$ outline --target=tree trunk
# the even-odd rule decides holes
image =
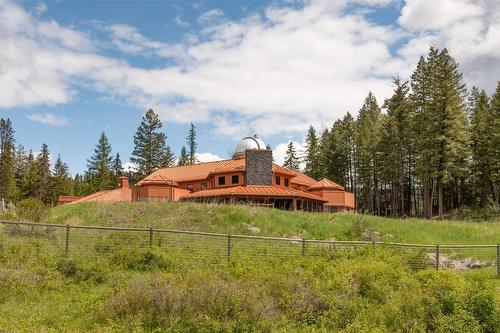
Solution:
[[[438,194],[437,192],[438,198],[438,209],[439,219],[443,220],[444,216],[443,197],[443,187],[442,180],[443,179],[439,178],[437,180],[437,188]]]

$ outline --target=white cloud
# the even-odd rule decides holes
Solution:
[[[50,113],[45,113],[43,114],[37,113],[33,114],[26,116],[30,119],[47,125],[58,126],[65,126],[69,125],[69,121],[66,117],[60,116]]]
[[[174,23],[179,26],[182,27],[189,27],[190,25],[190,23],[186,21],[183,20],[180,15],[177,15],[174,20]]]
[[[137,169],[137,165],[129,161],[130,162],[127,162],[122,165],[125,172],[135,172]]]
[[[202,162],[209,162],[222,160],[223,159],[219,156],[218,155],[207,152],[208,153],[196,153],[196,157],[197,161]]]
[[[198,22],[203,24],[210,23],[217,21],[223,18],[224,14],[222,10],[218,9],[213,9],[208,11],[201,14],[198,18]]]
[[[41,2],[37,4],[35,8],[35,13],[39,16],[44,14],[47,10],[47,5],[45,3]]]
[[[0,108],[60,104],[69,102],[82,86],[136,106],[142,111],[152,106],[166,120],[180,123],[194,121],[211,123],[217,134],[232,136],[257,133],[264,137],[278,133],[293,134],[305,131],[309,125],[329,124],[349,111],[355,114],[370,89],[381,101],[391,93],[391,77],[397,73],[408,76],[420,55],[425,54],[430,45],[447,46],[460,63],[467,82],[478,85],[492,91],[500,75],[500,2],[493,0],[472,1],[464,0],[444,0],[438,4],[427,0],[409,0],[404,3],[398,25],[379,25],[359,14],[346,11],[347,1],[310,0],[303,6],[269,6],[262,15],[253,14],[239,21],[229,21],[219,10],[200,14],[204,28],[199,35],[192,35],[177,45],[152,40],[143,35],[134,27],[122,24],[104,27],[114,47],[128,54],[170,58],[169,65],[149,68],[134,67],[122,59],[102,55],[101,41],[91,40],[86,33],[32,16],[19,6],[5,0],[0,1]],[[390,0],[359,0],[359,4],[366,7],[392,5]]]

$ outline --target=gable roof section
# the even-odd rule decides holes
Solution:
[[[311,186],[317,182],[316,180],[310,177],[305,174],[295,170],[287,169],[288,170],[292,172],[295,176],[295,177],[291,179],[291,183],[298,184],[298,185]]]
[[[67,204],[72,204],[84,202],[104,202],[127,201],[132,201],[132,190],[128,188],[116,188],[118,189],[100,191],[81,198],[77,200],[73,201]]]
[[[191,181],[203,180],[208,179],[210,175],[214,174],[230,172],[245,171],[245,158],[241,159],[231,159],[219,161],[200,163],[192,165],[167,168],[160,169],[149,175],[137,183],[136,185],[141,186],[147,184],[154,183],[161,184],[159,183],[167,184]],[[297,177],[298,172],[285,168],[273,163],[272,167],[274,172],[278,172],[293,177]],[[313,179],[312,181],[304,184],[308,186],[315,182]]]
[[[324,178],[307,188],[310,190],[329,189],[344,190],[344,187],[326,178]]]

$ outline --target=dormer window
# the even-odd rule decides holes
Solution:
[[[234,175],[233,174],[231,183],[234,184],[238,184],[239,182],[239,177],[238,175]]]
[[[276,185],[280,185],[280,176],[276,176],[275,179],[275,183]]]
[[[284,185],[285,187],[289,187],[289,180],[290,179],[286,178],[284,180]]]
[[[221,185],[225,185],[225,176],[220,176],[218,179],[218,184]]]

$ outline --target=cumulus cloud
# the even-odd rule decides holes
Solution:
[[[222,160],[223,159],[219,156],[215,154],[207,152],[208,153],[196,153],[196,158],[198,162],[210,162]]]
[[[36,121],[47,125],[58,126],[65,126],[69,125],[69,120],[65,117],[56,115],[52,113],[35,113],[27,116],[30,120]]]
[[[396,73],[408,77],[419,55],[425,54],[430,45],[446,46],[461,64],[466,81],[492,91],[500,75],[500,3],[495,0],[472,1],[468,0],[443,0],[438,3],[428,0],[408,0],[403,4],[398,22],[391,25],[381,25],[368,19],[362,11],[348,11],[348,1],[308,0],[302,5],[273,4],[260,14],[253,14],[238,21],[231,21],[218,10],[207,11],[198,17],[204,29],[179,44],[169,44],[147,38],[134,27],[122,24],[103,25],[112,46],[125,54],[165,57],[169,59],[168,64],[151,68],[136,67],[121,58],[113,58],[100,49],[102,43],[89,38],[87,33],[33,16],[19,6],[6,0],[0,0],[0,108],[63,104],[71,100],[82,86],[136,106],[141,110],[152,107],[166,120],[182,123],[193,121],[210,123],[218,134],[232,136],[257,133],[265,137],[275,134],[303,133],[309,125],[329,124],[349,110],[355,115],[369,89],[381,100],[391,93],[390,79]],[[391,0],[358,0],[356,5],[366,8],[393,5]]]
[[[35,13],[39,16],[44,14],[47,10],[48,9],[46,4],[41,2],[37,4],[35,8]]]

